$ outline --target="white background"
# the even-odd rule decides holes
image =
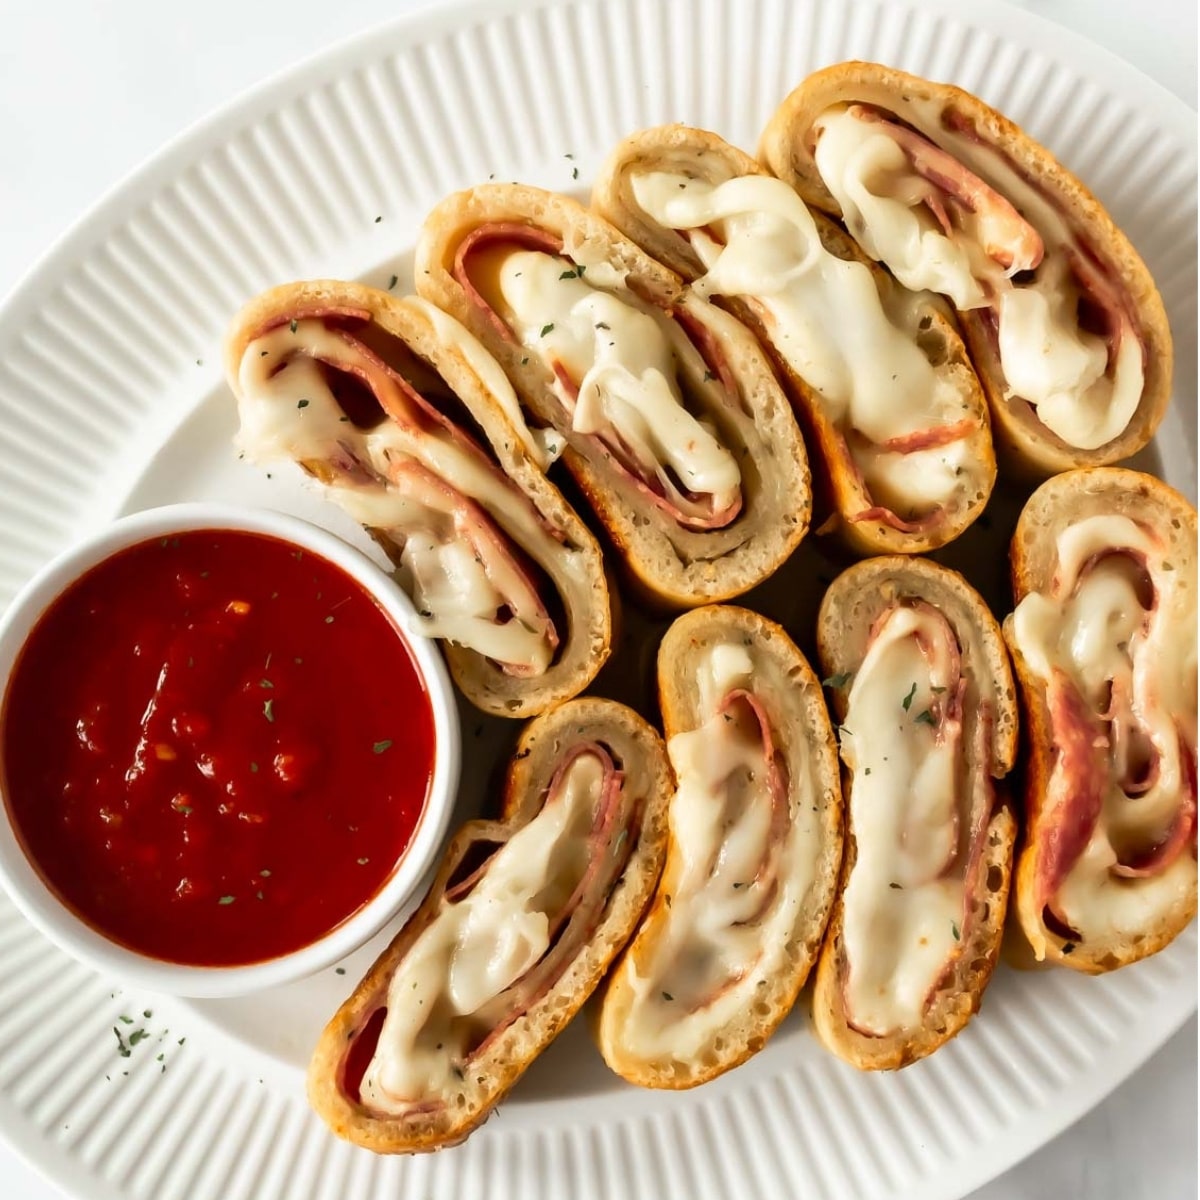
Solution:
[[[410,0],[204,0],[189,5],[151,0],[0,0],[0,297],[7,293],[57,236],[100,196],[169,138],[249,86],[336,41],[375,23],[426,5]],[[1194,1017],[1147,1065],[1077,1125],[1009,1173],[977,1193],[972,1200],[1180,1200],[1197,1195],[1197,1031]],[[1197,0],[1026,0],[1020,5],[1088,36],[1139,67],[1192,106],[1196,107]],[[59,1194],[0,1143],[0,1200],[56,1200]]]

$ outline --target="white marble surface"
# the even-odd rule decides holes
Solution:
[[[6,293],[66,226],[166,140],[242,90],[335,40],[404,11],[424,7],[413,0],[298,0],[268,5],[226,0],[180,5],[150,0],[0,0],[0,296]],[[1197,1026],[1194,1018],[1155,1057],[1095,1110],[1030,1159],[975,1194],[974,1200],[1180,1200],[1197,1195]],[[1196,105],[1197,7],[1195,0],[1026,0],[1020,5],[1084,34],[1132,62],[1191,105]],[[56,1200],[59,1194],[0,1142],[0,1196],[5,1200]]]

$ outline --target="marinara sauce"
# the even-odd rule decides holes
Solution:
[[[19,656],[4,699],[1,776],[8,811],[27,855],[51,888],[88,923],[119,943],[162,960],[198,965],[235,965],[267,960],[310,944],[354,913],[382,887],[410,840],[427,798],[435,756],[432,708],[415,664],[390,620],[363,588],[331,562],[280,540],[252,533],[225,530],[192,532],[138,544],[104,561],[73,584],[40,619]]]

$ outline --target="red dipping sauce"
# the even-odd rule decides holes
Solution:
[[[435,761],[432,707],[410,653],[390,620],[361,585],[329,561],[270,536],[223,530],[192,532],[142,543],[110,557],[73,584],[38,621],[17,660],[3,704],[0,777],[9,814],[26,854],[51,889],[88,924],[131,949],[171,962],[217,966],[255,963],[303,948],[339,925],[379,892],[408,845],[426,802]]]

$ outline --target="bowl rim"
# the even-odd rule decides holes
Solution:
[[[58,596],[88,571],[119,552],[154,538],[205,529],[255,533],[284,540],[319,556],[350,575],[379,605],[409,650],[429,700],[434,721],[434,765],[425,803],[410,841],[384,885],[367,902],[323,936],[301,948],[262,962],[232,966],[202,966],[158,960],[112,940],[77,914],[51,889],[25,852],[2,794],[7,782],[0,770],[0,881],[22,914],[51,942],[97,972],[116,974],[126,983],[163,993],[198,998],[230,997],[266,989],[311,975],[346,957],[379,932],[413,898],[430,873],[447,832],[456,801],[461,764],[461,725],[454,690],[436,642],[423,634],[414,604],[398,583],[364,553],[313,522],[271,509],[203,501],[165,505],[128,514],[81,538],[48,562],[22,587],[0,619],[0,723],[15,662],[34,627]]]

